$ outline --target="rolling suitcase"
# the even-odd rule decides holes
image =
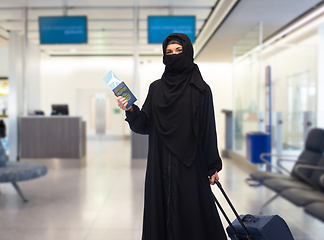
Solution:
[[[252,215],[248,214],[239,216],[220,183],[218,180],[215,180],[216,185],[220,188],[221,191],[235,215],[237,217],[232,223],[229,219],[223,209],[214,195],[214,200],[216,204],[224,216],[229,225],[226,229],[227,233],[231,240],[241,240],[245,239],[252,240],[294,240],[289,228],[285,221],[277,215]]]

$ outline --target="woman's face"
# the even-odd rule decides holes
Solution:
[[[167,46],[166,49],[166,55],[170,55],[182,53],[182,46],[178,44],[171,44]]]

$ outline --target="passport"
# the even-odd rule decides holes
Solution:
[[[116,96],[121,96],[128,100],[128,104],[127,104],[126,108],[128,108],[134,104],[134,103],[137,99],[131,91],[123,81],[120,81],[112,71],[111,71],[104,77],[103,81],[104,80],[112,90]]]

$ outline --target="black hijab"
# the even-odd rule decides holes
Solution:
[[[193,62],[193,46],[188,36],[180,33],[172,33],[163,41],[163,62],[166,66],[161,79],[161,88],[156,89],[154,93],[153,108],[153,113],[157,129],[163,142],[170,151],[182,162],[189,167],[195,158],[198,143],[198,127],[196,123],[195,113],[199,104],[199,93],[205,90],[206,84],[203,80],[197,65]],[[182,54],[166,55],[166,50],[167,46],[171,40],[175,40],[181,43],[182,47]]]

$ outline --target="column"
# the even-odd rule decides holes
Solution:
[[[22,67],[22,59],[23,39],[18,33],[14,32],[10,32],[9,37],[9,60],[8,58],[9,66],[9,92],[8,103],[9,133],[8,137],[9,141],[9,161],[17,161],[18,153],[18,117],[22,115],[22,93],[21,89],[22,81],[22,76],[23,72]]]
[[[318,63],[317,90],[317,127],[322,128],[324,128],[324,104],[322,104],[324,101],[324,94],[323,96],[324,88],[324,67],[323,69],[324,63],[324,24],[321,24],[318,28]]]

